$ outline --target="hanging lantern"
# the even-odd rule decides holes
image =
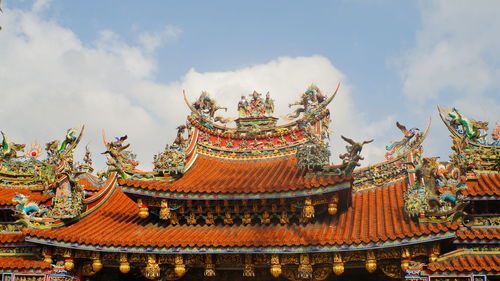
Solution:
[[[72,257],[72,253],[71,249],[65,249],[63,253],[63,257],[65,258],[64,266],[67,271],[70,271],[74,269],[74,261]]]
[[[161,200],[160,217],[160,219],[165,220],[166,220],[170,219],[170,209],[168,205],[168,201],[165,199],[163,200]]]
[[[338,210],[338,205],[339,197],[337,193],[332,196],[328,205],[328,212],[330,215],[334,215],[337,214]]]
[[[335,275],[340,275],[343,273],[344,273],[345,268],[344,267],[344,262],[343,262],[341,253],[334,253],[333,271]]]
[[[365,266],[366,270],[370,273],[372,273],[376,271],[377,267],[377,263],[375,257],[375,253],[372,251],[368,251],[367,254]]]
[[[245,257],[245,262],[244,266],[243,275],[245,277],[255,277],[255,266],[252,262],[252,255],[250,254],[246,254]]]
[[[405,248],[402,249],[402,253],[401,268],[403,272],[406,272],[407,268],[408,269],[411,257],[411,255],[409,249],[405,247]]]
[[[139,217],[143,218],[144,219],[148,217],[149,215],[149,211],[147,205],[142,202],[142,199],[138,199],[137,202],[137,204],[139,208],[139,214],[138,212]]]
[[[204,276],[211,277],[217,276],[216,275],[215,268],[215,266],[212,260],[212,255],[208,254],[207,254],[205,258],[205,267]]]
[[[272,276],[276,278],[280,276],[282,272],[282,270],[278,254],[273,254],[271,257],[271,265],[270,272]]]
[[[64,264],[65,269],[68,271],[70,271],[74,269],[74,262],[73,258],[66,258]]]
[[[53,260],[52,258],[51,249],[47,247],[43,247],[42,251],[42,255],[44,258],[44,262],[46,262],[50,264],[52,264]]]
[[[147,266],[141,269],[142,273],[145,278],[152,280],[156,279],[160,277],[160,267],[156,260],[156,256],[152,254],[148,254],[148,260],[146,265]]]
[[[303,217],[307,219],[310,219],[314,217],[315,210],[313,205],[312,204],[312,199],[308,197],[309,198],[306,198],[304,202],[304,206],[302,214]]]
[[[121,253],[120,256],[120,262],[119,269],[121,273],[125,274],[129,273],[130,269],[130,264],[128,261],[127,254],[125,253]]]
[[[176,256],[175,254],[175,261],[174,270],[175,274],[179,277],[182,277],[186,272],[186,268],[184,264],[183,256],[181,254],[177,254]]]
[[[94,272],[98,272],[102,269],[103,265],[100,259],[100,253],[98,252],[92,252],[91,256],[92,262],[92,268]]]
[[[430,250],[429,261],[431,263],[436,262],[438,257],[440,253],[440,247],[439,243],[434,243],[436,244],[433,244]]]

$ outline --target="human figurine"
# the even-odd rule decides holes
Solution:
[[[264,115],[265,111],[265,109],[261,96],[262,95],[255,91],[252,94],[252,98],[250,102],[250,115],[255,117],[256,116],[260,116]]]
[[[248,108],[249,104],[244,95],[243,96],[242,94],[241,99],[238,103],[238,108],[239,116],[242,117],[247,117],[248,115]]]
[[[265,102],[264,100],[265,114],[270,116],[271,115],[274,113],[274,100],[270,98],[270,94],[271,93],[267,92]]]

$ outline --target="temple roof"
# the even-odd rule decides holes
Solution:
[[[52,267],[50,263],[42,261],[29,259],[25,257],[0,257],[0,268],[3,269],[10,269],[25,270],[32,269],[30,270],[37,269],[41,269],[43,270],[48,269],[52,269]]]
[[[311,224],[302,224],[282,225],[278,224],[264,225],[171,225],[151,219],[143,220],[137,216],[137,205],[119,189],[98,210],[72,225],[57,229],[25,229],[26,241],[69,247],[99,250],[139,252],[149,251],[161,253],[176,252],[197,252],[201,251],[216,252],[228,252],[283,251],[304,251],[349,250],[384,247],[423,242],[453,237],[457,225],[448,223],[419,223],[406,217],[403,208],[403,193],[407,188],[404,180],[389,185],[353,193],[353,204],[346,211],[335,216],[327,216]]]
[[[0,243],[9,243],[24,242],[25,240],[25,236],[23,233],[19,232],[14,232],[8,233],[2,232],[4,233],[0,233]]]
[[[487,172],[485,173],[478,173],[477,179],[468,179],[467,184],[468,188],[463,191],[464,196],[473,197],[493,196],[497,197],[500,196],[500,173],[496,172]]]
[[[191,168],[179,179],[173,182],[165,180],[149,180],[133,179],[119,180],[119,184],[124,187],[125,192],[141,192],[168,196],[172,193],[204,193],[208,196],[215,194],[240,194],[265,193],[270,194],[287,191],[291,194],[295,191],[307,190],[307,194],[329,191],[319,188],[333,187],[333,189],[342,189],[334,186],[339,183],[350,182],[351,177],[343,175],[330,175],[323,173],[318,175],[311,173],[306,169],[297,167],[297,159],[294,154],[287,154],[277,157],[255,158],[249,157],[245,159],[239,158],[232,159],[228,157],[214,157],[204,154],[200,154]],[[342,188],[350,188],[349,184]]]
[[[431,263],[426,267],[433,272],[469,272],[473,271],[478,272],[488,272],[489,274],[500,273],[500,252],[474,252],[462,250],[458,250],[448,254],[441,258],[439,258],[437,262]]]
[[[48,195],[43,195],[39,192],[34,191],[28,188],[2,188],[2,186],[0,186],[0,205],[5,206],[14,206],[18,203],[14,203],[12,200],[16,195],[17,194],[23,194],[29,196],[30,200],[38,203],[46,201],[52,197]]]
[[[497,227],[492,227],[482,228],[476,227],[478,228],[464,228],[457,231],[457,236],[456,238],[457,242],[475,242],[477,241],[483,243],[498,243],[500,240],[500,229]]]

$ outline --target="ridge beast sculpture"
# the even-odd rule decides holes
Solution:
[[[386,150],[388,151],[385,155],[386,160],[390,160],[401,155],[403,153],[412,147],[414,143],[419,142],[422,138],[424,134],[417,128],[413,128],[409,130],[403,125],[396,121],[396,126],[400,129],[404,136],[401,140],[391,142],[391,144],[386,146]]]
[[[469,139],[476,141],[481,140],[483,143],[485,140],[486,134],[482,134],[482,131],[488,131],[488,122],[474,120],[470,120],[462,115],[456,108],[454,108],[447,113],[449,120],[450,124],[459,132],[466,135],[465,136]]]
[[[1,133],[3,137],[1,153],[1,161],[6,161],[20,157],[17,153],[25,150],[25,144],[20,144],[12,142],[10,142],[4,132],[1,132]]]
[[[187,99],[184,91],[183,90],[184,99],[186,103],[191,110],[193,115],[198,117],[204,120],[211,122],[215,120],[215,114],[218,110],[223,109],[227,112],[227,107],[222,107],[217,104],[216,100],[211,97],[207,91],[203,91],[198,99],[194,103],[190,103]]]
[[[181,125],[177,127],[177,136],[172,145],[166,145],[164,151],[159,153],[155,155],[153,161],[154,171],[159,174],[162,173],[183,173],[186,160],[186,153],[185,153],[187,141],[185,134],[186,130],[188,129],[188,125]]]
[[[12,198],[12,202],[16,203],[15,209],[14,211],[16,216],[18,216],[21,220],[30,221],[34,220],[35,221],[41,221],[41,216],[48,214],[46,208],[41,208],[37,203],[29,201],[29,196],[22,194],[16,193],[16,197]]]
[[[352,174],[352,173],[357,166],[360,166],[359,161],[364,159],[360,154],[364,145],[372,142],[375,140],[371,140],[360,142],[356,142],[352,139],[342,136],[340,137],[350,145],[346,145],[347,153],[341,154],[339,157],[343,162],[345,174],[348,175]]]
[[[106,148],[106,152],[101,153],[107,156],[107,160],[108,170],[105,172],[98,173],[98,177],[108,176],[110,172],[118,172],[122,178],[126,178],[132,173],[139,163],[136,159],[136,155],[129,150],[130,144],[124,144],[128,137],[127,135],[120,137],[116,137],[114,141],[107,142],[105,134],[103,130],[103,141]]]
[[[497,123],[491,134],[491,140],[487,139],[488,122],[472,120],[465,117],[454,108],[452,110],[440,107],[438,107],[441,118],[452,134],[453,145],[452,149],[455,151],[454,158],[460,158],[467,170],[477,170],[498,171],[500,168],[500,128]]]
[[[333,97],[328,98],[322,93],[316,85],[312,84],[308,88],[301,96],[296,102],[289,104],[289,107],[296,106],[302,106],[298,108],[293,112],[283,117],[283,119],[288,120],[292,120],[300,116],[301,112],[307,115],[314,111],[324,103],[328,104],[337,92],[338,88],[332,96]]]

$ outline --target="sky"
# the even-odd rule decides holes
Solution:
[[[238,98],[253,91],[270,92],[276,103],[276,115],[281,116],[289,112],[288,104],[294,101],[314,82],[325,93],[332,93],[339,81],[342,88],[330,107],[333,121],[331,127],[332,164],[341,163],[337,156],[346,149],[340,135],[359,140],[376,139],[363,150],[364,165],[382,162],[386,144],[403,136],[394,124],[397,120],[409,127],[424,128],[431,117],[432,126],[424,146],[427,155],[439,156],[445,161],[451,152],[449,134],[437,114],[436,106],[456,107],[468,117],[490,122],[490,131],[500,119],[500,16],[500,1],[469,1],[463,0],[431,1],[366,0],[314,1],[175,1],[153,0],[146,1],[110,0],[105,1],[31,0],[4,0],[0,20],[0,128],[13,141],[28,144],[63,139],[67,128],[85,125],[86,131],[76,156],[81,158],[86,144],[92,149],[95,167],[105,168],[101,135],[103,128],[108,137],[128,134],[132,150],[137,154],[141,169],[150,170],[153,156],[174,140],[177,126],[184,123],[189,111],[182,98],[182,90],[192,102],[206,89],[220,104],[231,108],[224,116],[235,117]]]

